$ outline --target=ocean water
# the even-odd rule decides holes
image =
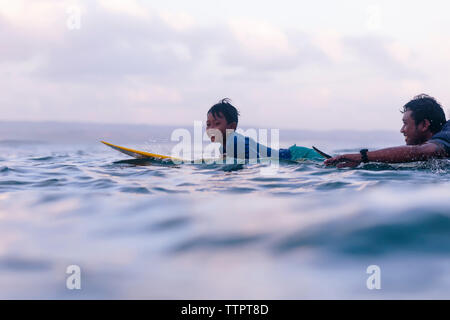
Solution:
[[[366,165],[353,169],[326,168],[321,162],[281,163],[276,175],[262,175],[263,165],[161,165],[157,163],[126,163],[129,157],[98,143],[102,139],[141,150],[168,153],[174,143],[170,141],[170,127],[40,123],[1,123],[0,136],[0,298],[45,299],[309,299],[386,299],[403,298],[450,299],[450,161],[444,160],[398,165]],[[400,144],[403,138],[397,132],[309,132],[280,130],[281,146],[313,144],[327,152],[335,153]],[[67,285],[67,266],[78,265],[81,271],[81,290],[68,290]],[[380,289],[368,289],[368,266],[379,266]]]

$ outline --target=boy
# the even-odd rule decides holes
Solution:
[[[239,113],[235,107],[231,104],[229,99],[225,98],[220,101],[211,107],[207,113],[206,131],[212,142],[217,142],[221,143],[220,149],[222,154],[230,156],[234,158],[243,159],[251,159],[256,156],[257,158],[262,157],[271,157],[274,152],[279,152],[279,160],[287,160],[294,161],[308,159],[321,161],[325,160],[322,156],[312,149],[302,147],[292,146],[288,149],[283,149],[275,150],[258,143],[251,138],[243,136],[235,131],[237,127]]]

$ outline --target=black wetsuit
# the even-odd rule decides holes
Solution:
[[[434,143],[443,146],[443,147],[447,154],[447,157],[450,157],[450,119],[444,126],[441,131],[433,135],[431,139],[428,142]]]

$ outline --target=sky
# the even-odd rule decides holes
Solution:
[[[40,0],[0,0],[0,120],[29,121],[61,121],[192,126],[195,120],[205,120],[207,109],[222,98],[228,97],[241,112],[240,125],[247,127],[318,130],[399,130],[401,125],[400,108],[416,94],[427,93],[437,98],[450,117],[450,62],[450,3],[446,1],[403,1],[327,0],[307,1],[163,0],[92,0],[88,1]]]

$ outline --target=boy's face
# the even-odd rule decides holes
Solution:
[[[210,138],[212,142],[222,142],[220,137],[215,137],[220,133],[224,141],[226,138],[226,130],[236,130],[236,122],[228,123],[223,113],[219,112],[215,117],[212,113],[207,113],[206,130],[207,134]]]

